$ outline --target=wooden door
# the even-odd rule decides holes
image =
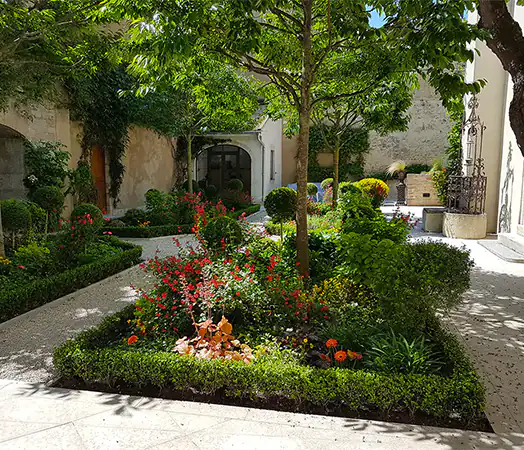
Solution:
[[[103,149],[99,146],[94,146],[91,151],[91,169],[98,194],[97,205],[104,213],[107,209],[106,184],[106,174],[105,153]]]

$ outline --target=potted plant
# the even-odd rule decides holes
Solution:
[[[406,165],[405,161],[399,160],[392,163],[388,168],[387,173],[392,176],[398,176],[399,182],[396,187],[397,189],[397,199],[396,206],[406,205],[406,189],[405,180],[407,175],[406,172]]]

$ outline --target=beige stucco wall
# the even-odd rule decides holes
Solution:
[[[167,192],[171,189],[175,162],[172,153],[171,141],[148,129],[133,127],[129,133],[129,145],[124,159],[125,173],[120,193],[120,201],[116,209],[111,210],[113,214],[117,214],[123,210],[140,206],[145,204],[144,194],[150,189],[156,189]]]
[[[447,135],[451,128],[451,124],[439,97],[431,86],[425,80],[420,80],[420,88],[414,94],[413,103],[409,111],[410,117],[409,129],[404,132],[397,132],[382,136],[374,132],[370,133],[370,153],[366,156],[365,173],[383,171],[393,162],[397,160],[403,160],[408,164],[418,163],[431,165],[435,159],[443,157],[447,148]]]
[[[499,204],[499,190],[504,128],[504,119],[506,112],[507,82],[508,78],[498,59],[482,41],[473,42],[472,47],[479,51],[480,55],[475,54],[474,63],[467,64],[466,71],[466,79],[469,83],[474,80],[484,79],[488,82],[478,95],[479,105],[477,112],[486,127],[484,134],[483,147],[483,155],[487,180],[486,212],[487,216],[487,232],[497,232],[497,227]],[[472,23],[476,23],[478,19],[476,13],[471,13],[467,19]],[[468,116],[469,111],[465,111]]]
[[[286,186],[293,183],[296,183],[296,164],[297,142],[297,137],[293,136],[289,138],[282,134],[282,185]]]

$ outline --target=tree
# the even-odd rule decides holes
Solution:
[[[6,108],[11,100],[21,104],[35,102],[56,96],[59,92],[60,82],[76,70],[93,70],[94,62],[90,57],[89,47],[100,39],[101,29],[95,29],[92,22],[88,17],[88,13],[96,9],[99,2],[92,0],[65,1],[59,0],[5,0],[0,3],[0,109]],[[112,33],[104,30],[104,39],[108,40]]]
[[[360,95],[373,87],[373,83],[357,91],[341,91],[329,96],[317,95],[317,88],[321,82],[318,76],[332,57],[343,51],[350,51],[356,54],[370,52],[379,46],[401,63],[402,70],[407,73],[420,72],[440,92],[444,99],[452,93],[479,90],[479,85],[465,85],[461,76],[456,69],[456,62],[472,60],[473,54],[466,44],[478,35],[476,27],[468,25],[463,18],[464,9],[473,7],[471,0],[438,1],[428,0],[406,0],[402,2],[387,0],[233,0],[218,2],[207,0],[156,2],[152,0],[141,2],[138,7],[133,1],[106,0],[105,9],[114,20],[135,19],[133,38],[138,44],[137,50],[149,63],[163,65],[170,55],[188,54],[194,51],[203,52],[219,60],[226,60],[259,75],[275,86],[295,110],[298,122],[297,179],[298,190],[297,211],[297,256],[302,274],[307,274],[309,268],[307,226],[307,181],[308,147],[311,112],[318,103]],[[386,23],[379,29],[371,28],[369,20],[373,9],[384,15]]]
[[[4,237],[2,221],[1,206],[0,208],[0,257],[5,257],[6,253],[5,255]]]
[[[487,45],[499,59],[503,67],[511,76],[513,83],[513,97],[509,109],[510,124],[515,135],[517,144],[524,156],[524,38],[521,26],[512,16],[507,7],[506,0],[478,0],[479,28],[489,32],[489,36],[485,36]],[[524,0],[518,0],[517,5],[524,5]]]

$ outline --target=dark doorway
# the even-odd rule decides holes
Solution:
[[[238,146],[230,145],[217,145],[203,151],[198,158],[198,174],[200,178],[199,182],[204,181],[208,185],[214,185],[219,191],[227,188],[229,181],[233,179],[238,179],[242,181],[244,185],[244,190],[251,194],[251,158],[247,152]]]
[[[103,149],[99,146],[94,146],[91,151],[91,169],[98,194],[97,205],[104,213],[107,209],[106,184],[106,174],[105,153]]]

